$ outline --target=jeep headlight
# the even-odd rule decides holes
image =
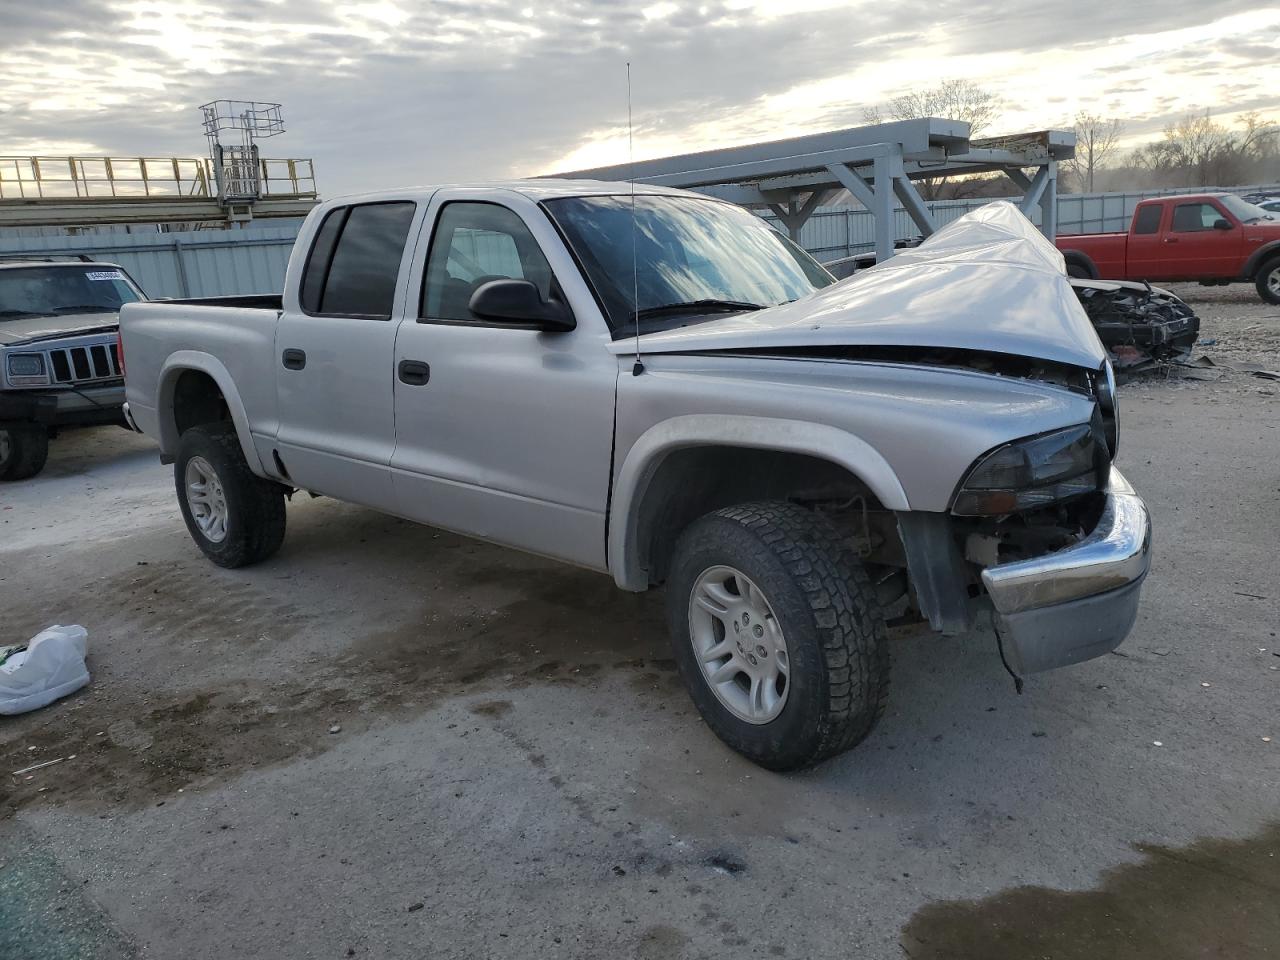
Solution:
[[[1093,425],[1083,424],[1003,445],[983,456],[971,469],[957,493],[952,508],[953,514],[965,516],[996,516],[1035,509],[1100,489],[1101,481],[1099,439]]]
[[[8,356],[7,361],[8,380],[14,385],[38,385],[48,383],[48,377],[45,365],[45,360],[43,354],[14,354]]]

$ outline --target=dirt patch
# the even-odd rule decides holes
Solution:
[[[669,653],[658,596],[623,594],[606,577],[572,570],[516,570],[496,568],[480,572],[478,581],[518,588],[518,599],[484,614],[443,615],[431,606],[395,629],[372,632],[340,658],[308,662],[296,677],[277,683],[225,678],[214,687],[167,694],[118,680],[107,695],[94,686],[54,707],[10,723],[0,738],[0,817],[32,803],[72,803],[92,807],[138,808],[175,793],[224,781],[244,772],[323,752],[348,735],[419,712],[449,697],[543,684],[569,685],[594,682],[605,672],[623,669],[652,677],[668,675]],[[305,628],[304,617],[284,603],[258,604],[247,586],[242,597],[232,589],[221,607],[197,595],[179,571],[145,571],[120,583],[110,577],[94,595],[115,594],[122,606],[153,624],[153,617],[168,617],[164,629],[208,630],[255,637],[270,624],[277,635]],[[508,701],[495,699],[477,705],[475,712],[497,718],[511,708]],[[15,777],[10,772],[51,759],[73,757],[50,767]]]
[[[1055,960],[1095,960],[1111,956],[1136,960],[1188,960],[1215,957],[1249,960],[1277,957],[1280,940],[1280,823],[1242,841],[1204,840],[1185,848],[1138,845],[1146,860],[1109,871],[1098,889],[1070,892],[1038,887],[1019,887],[980,901],[934,903],[920,910],[904,928],[900,945],[912,960],[975,958],[1002,960],[1051,957]]]

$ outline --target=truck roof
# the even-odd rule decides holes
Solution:
[[[1142,199],[1139,203],[1194,200],[1205,198],[1221,197],[1232,195],[1229,191],[1205,191],[1205,192],[1171,195],[1160,197],[1151,197]]]
[[[634,190],[639,195],[665,195],[697,197],[701,199],[713,199],[704,195],[666,187],[620,181],[571,180],[551,178],[535,178],[487,181],[446,183],[379,190],[336,197],[326,201],[325,206],[384,200],[414,200],[425,202],[438,189],[473,189],[479,191],[507,191],[517,193],[535,201],[564,197],[629,194]]]

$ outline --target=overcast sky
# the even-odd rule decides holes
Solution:
[[[450,180],[519,176],[626,160],[625,60],[633,61],[636,157],[641,158],[859,124],[864,107],[948,77],[968,77],[1000,95],[1008,105],[995,133],[1066,125],[1080,107],[1125,118],[1130,138],[1156,134],[1168,120],[1205,108],[1227,120],[1249,109],[1280,119],[1280,6],[1241,0],[912,0],[846,3],[806,0],[631,4],[613,0],[574,0],[545,6],[520,0],[356,0],[0,0],[0,154],[199,156],[205,152],[197,106],[211,99],[251,99],[283,102],[288,133],[263,145],[263,155],[315,157],[322,194]]]

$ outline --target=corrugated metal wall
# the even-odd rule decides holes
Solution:
[[[0,236],[0,256],[67,254],[84,254],[122,264],[151,297],[195,297],[280,292],[298,223],[236,230],[213,230],[178,233],[106,233],[77,236]],[[823,262],[874,249],[874,223],[866,209],[841,207],[819,210],[802,229],[801,244]],[[1176,190],[1059,196],[1058,211],[1060,234],[1126,230],[1135,204],[1146,197],[1202,192],[1203,188]],[[990,199],[929,203],[939,224],[949,223]],[[903,209],[895,212],[896,237],[909,238],[919,233]],[[1242,187],[1232,189],[1239,194],[1280,187]]]
[[[150,297],[192,297],[281,292],[286,269],[298,225],[215,230],[180,233],[86,235],[0,238],[0,256],[86,255],[122,265]]]

